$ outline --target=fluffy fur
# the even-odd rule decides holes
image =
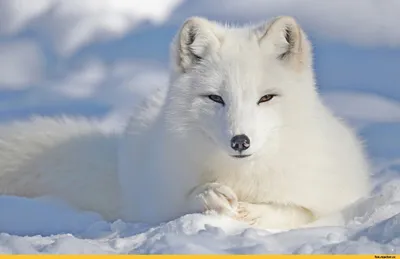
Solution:
[[[64,200],[80,209],[97,211],[105,217],[110,219],[118,217],[120,197],[118,183],[116,175],[117,171],[117,136],[113,134],[102,131],[99,123],[82,118],[45,118],[37,117],[27,121],[8,124],[0,126],[0,194],[23,196],[27,197],[50,196]]]
[[[108,219],[122,218],[126,220],[158,223],[172,219],[187,213],[216,211],[260,227],[286,229],[299,227],[336,212],[369,193],[369,170],[360,142],[350,128],[333,116],[321,101],[315,86],[311,46],[305,34],[292,17],[280,17],[259,26],[236,28],[224,26],[202,18],[194,17],[184,22],[171,47],[171,70],[170,85],[166,95],[157,92],[135,111],[129,124],[121,136],[107,135],[94,123],[81,120],[63,120],[41,119],[5,126],[0,131],[0,193],[27,196],[52,195],[63,199],[79,208],[98,211]],[[244,133],[250,140],[250,146],[240,153],[232,148],[231,138]],[[220,96],[220,100],[214,102],[210,96]],[[266,101],[263,96],[273,97]]]

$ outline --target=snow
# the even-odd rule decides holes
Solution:
[[[328,253],[351,254],[355,253],[372,254],[393,254],[400,253],[400,160],[382,161],[375,163],[375,172],[373,176],[374,188],[372,195],[344,210],[346,222],[345,227],[312,227],[282,232],[257,229],[232,219],[214,214],[191,214],[157,226],[152,226],[140,223],[127,223],[122,221],[106,222],[97,214],[90,212],[79,212],[57,200],[45,197],[33,199],[1,195],[0,200],[0,253],[31,254],[39,253],[50,254],[167,254],[263,254],[270,253],[274,254],[291,253],[299,254]]]
[[[32,199],[9,196],[0,196],[0,253],[31,254],[39,253],[48,254],[212,254],[327,254],[400,254],[400,157],[399,141],[395,137],[399,124],[394,115],[398,107],[396,103],[375,96],[351,93],[347,99],[344,93],[326,95],[326,101],[336,113],[345,117],[353,123],[364,125],[359,129],[362,136],[367,140],[369,153],[374,155],[372,161],[373,167],[373,191],[370,196],[352,205],[343,212],[345,216],[345,226],[317,226],[288,231],[274,231],[257,229],[227,217],[211,214],[207,215],[197,214],[185,215],[178,219],[155,226],[139,223],[128,223],[120,220],[113,222],[106,222],[96,213],[78,211],[58,200],[47,197]],[[125,120],[123,113],[119,112],[105,118],[103,127],[114,128]],[[337,103],[338,98],[354,113],[350,114]],[[363,106],[370,107],[369,112],[361,110]],[[394,116],[378,116],[387,112]],[[321,225],[328,219],[320,220]]]

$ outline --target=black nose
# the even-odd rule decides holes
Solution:
[[[231,141],[231,147],[236,151],[241,152],[249,148],[250,146],[250,141],[249,137],[243,134],[239,135],[237,135],[232,138]]]

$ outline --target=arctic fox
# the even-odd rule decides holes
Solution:
[[[37,119],[5,126],[0,131],[0,193],[27,196],[51,195],[60,198],[81,209],[97,211],[106,218],[153,223],[165,222],[188,213],[212,211],[238,219],[262,228],[288,229],[303,226],[320,218],[339,211],[351,203],[369,193],[369,169],[362,146],[353,131],[326,108],[319,97],[314,77],[311,46],[304,32],[293,18],[284,16],[258,26],[230,27],[199,17],[192,17],[183,24],[171,46],[171,63],[170,84],[165,95],[157,93],[149,97],[145,104],[132,112],[132,118],[122,135],[104,134],[95,123],[81,119]]]

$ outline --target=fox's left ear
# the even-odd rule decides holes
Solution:
[[[255,31],[261,46],[265,46],[271,49],[276,54],[276,58],[290,64],[294,65],[298,68],[304,65],[309,66],[311,65],[312,59],[311,45],[306,35],[294,18],[289,16],[282,16],[274,19],[266,24],[256,28]]]

